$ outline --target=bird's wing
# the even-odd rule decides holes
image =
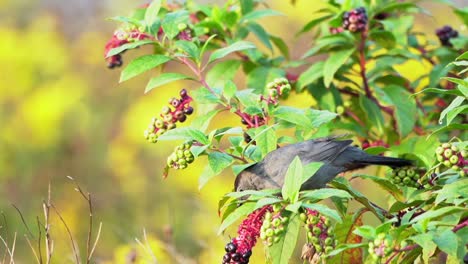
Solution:
[[[336,141],[332,138],[320,138],[286,146],[276,150],[267,155],[263,161],[252,167],[252,168],[256,175],[262,175],[262,179],[258,179],[258,182],[264,182],[267,176],[269,182],[274,182],[278,187],[283,185],[285,176],[288,168],[293,159],[298,155],[304,165],[314,162],[318,162],[322,161],[328,163],[332,161],[352,143],[352,140]]]

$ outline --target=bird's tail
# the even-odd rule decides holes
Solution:
[[[394,167],[400,167],[413,165],[413,162],[410,160],[399,158],[388,157],[371,155],[364,160],[360,160],[359,163],[361,163],[364,165],[385,165],[393,168]]]

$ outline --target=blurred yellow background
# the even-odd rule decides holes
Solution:
[[[94,209],[94,228],[102,221],[103,227],[93,263],[134,263],[153,263],[151,254],[136,242],[135,237],[144,244],[143,229],[147,231],[147,239],[158,263],[220,263],[229,234],[235,235],[235,228],[231,229],[223,236],[216,235],[220,222],[216,209],[219,198],[232,189],[234,177],[230,171],[212,181],[199,193],[197,179],[207,161],[202,157],[188,170],[171,174],[165,181],[161,177],[166,158],[177,144],[173,142],[145,143],[143,132],[152,117],[183,87],[196,88],[192,82],[181,82],[158,88],[145,95],[143,91],[147,81],[154,72],[145,74],[122,84],[118,84],[120,70],[107,70],[103,55],[104,45],[111,36],[116,25],[104,18],[125,14],[143,2],[125,0],[109,1],[78,0],[72,1],[50,0],[0,0],[0,209],[5,217],[0,216],[0,234],[10,245],[16,231],[17,235],[15,255],[16,263],[33,263],[34,257],[24,237],[27,231],[12,204],[20,209],[28,225],[37,236],[36,215],[43,221],[42,201],[47,198],[48,185],[50,181],[52,200],[72,231],[82,256],[86,255],[86,239],[88,224],[87,202],[74,190],[74,184],[65,176],[73,176],[84,190],[92,194]],[[320,6],[307,0],[298,0],[296,6],[290,5],[288,0],[265,1],[287,15],[288,19],[263,19],[262,23],[268,30],[289,40],[292,58],[298,58],[310,47],[311,35],[294,38],[295,34]],[[430,32],[444,24],[450,24],[462,33],[467,33],[453,18],[450,10],[439,4],[424,2],[423,6],[433,12],[433,18],[419,14],[416,29]],[[52,211],[51,229],[55,250],[51,263],[73,263],[71,245],[64,227]],[[124,66],[133,58],[151,51],[144,48],[124,54]],[[256,248],[251,263],[264,263],[262,245]],[[312,101],[308,95],[290,99],[304,107],[310,105]],[[223,118],[223,122],[238,125],[238,118]],[[5,248],[0,243],[0,262]]]

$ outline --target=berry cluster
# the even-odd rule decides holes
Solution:
[[[182,40],[188,41],[192,41],[192,31],[188,26],[188,25],[184,23],[180,23],[179,25],[178,23],[179,34],[177,35],[177,39]]]
[[[157,143],[157,138],[168,130],[176,128],[176,122],[183,122],[187,119],[187,115],[191,115],[195,109],[189,105],[192,99],[184,88],[180,92],[180,99],[175,98],[171,98],[169,101],[170,106],[164,106],[161,111],[160,118],[153,117],[151,122],[147,130],[145,130],[144,135],[147,140],[152,143]],[[172,105],[173,109],[170,107]]]
[[[263,223],[261,227],[260,237],[266,245],[271,246],[276,243],[281,239],[281,236],[284,232],[285,226],[290,219],[286,216],[282,215],[283,211],[281,205],[275,204],[273,207],[273,212],[266,212]]]
[[[393,250],[390,239],[383,233],[381,233],[376,236],[378,237],[374,239],[374,241],[369,242],[368,249],[368,251],[371,257],[375,260],[380,260],[384,257],[389,255]]]
[[[104,56],[106,57],[109,51],[113,49],[121,46],[127,43],[150,38],[150,36],[146,34],[139,30],[133,28],[128,30],[118,29],[120,30],[115,31],[111,39],[106,43],[105,48]],[[116,67],[120,67],[122,64],[122,57],[121,53],[106,58],[107,63],[107,67],[111,69]]]
[[[380,146],[382,147],[389,148],[389,145],[382,140],[378,140],[371,142],[367,141],[369,140],[364,140],[362,143],[362,149],[366,149],[372,147],[376,147]]]
[[[468,175],[468,151],[465,149],[461,150],[456,146],[450,143],[444,143],[436,149],[437,160],[441,163],[446,167],[458,171],[462,177]]]
[[[279,102],[279,98],[288,95],[291,89],[291,85],[289,83],[288,79],[284,78],[278,78],[274,80],[274,81],[267,84],[268,97],[260,96],[260,100],[262,100],[271,105],[277,106]]]
[[[252,254],[252,249],[255,245],[258,238],[260,234],[260,230],[265,216],[267,213],[272,211],[272,206],[265,206],[255,211],[248,215],[246,219],[242,222],[238,229],[238,236],[234,238],[226,245],[225,249],[226,253],[223,257],[222,264],[249,264],[249,259]]]
[[[349,30],[351,32],[361,32],[365,30],[367,25],[368,19],[367,15],[366,10],[364,7],[360,7],[343,14],[343,21],[342,26],[345,30]]]
[[[301,220],[305,223],[305,227],[307,231],[307,238],[309,243],[311,243],[314,248],[316,254],[320,255],[327,254],[333,250],[336,245],[336,241],[334,237],[334,230],[328,217],[321,215],[315,210],[306,209],[305,212],[300,214]]]
[[[417,188],[421,186],[421,184],[422,178],[425,173],[425,169],[423,168],[418,168],[410,166],[405,166],[407,167],[394,168],[388,176],[393,183],[397,185]]]
[[[450,43],[450,39],[458,37],[458,32],[451,27],[447,25],[443,27],[436,30],[436,34],[440,41],[441,45],[450,47],[453,45]]]
[[[173,153],[168,157],[167,162],[167,166],[174,169],[183,169],[187,168],[188,164],[192,163],[194,160],[194,156],[190,149],[192,145],[192,142],[188,142],[176,147]]]

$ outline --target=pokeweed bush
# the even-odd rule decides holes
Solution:
[[[280,12],[270,9],[263,1],[251,0],[228,1],[222,6],[197,4],[193,1],[168,4],[155,0],[148,4],[137,8],[132,15],[113,17],[120,25],[106,46],[105,55],[109,68],[124,65],[120,78],[122,82],[156,68],[160,69],[147,83],[145,94],[164,84],[180,80],[191,80],[196,88],[174,92],[174,96],[151,121],[142,138],[154,143],[163,140],[183,140],[168,157],[164,178],[174,169],[184,169],[201,156],[207,156],[207,165],[199,180],[199,188],[229,167],[235,175],[283,145],[343,132],[352,135],[368,153],[402,157],[416,161],[414,165],[389,171],[385,177],[357,174],[348,179],[338,176],[323,189],[300,191],[305,171],[309,176],[319,169],[320,164],[303,165],[297,158],[291,163],[281,190],[244,191],[228,193],[219,201],[219,210],[223,212],[219,233],[243,218],[237,233],[220,253],[222,263],[248,263],[253,249],[260,239],[265,246],[268,261],[272,263],[288,263],[301,235],[307,237],[301,253],[303,260],[312,263],[411,263],[419,261],[426,263],[442,258],[448,263],[460,263],[465,255],[468,238],[467,118],[468,72],[468,38],[449,26],[442,25],[431,37],[414,29],[415,14],[424,11],[415,1],[360,0],[320,1],[323,8],[311,14],[312,18],[297,34],[312,33],[310,48],[301,58],[292,58],[289,52],[290,44],[267,31],[258,21],[267,16],[280,16],[284,20],[289,19]],[[355,178],[373,182],[384,190],[390,202],[385,206],[379,206],[350,185],[350,180]],[[122,53],[149,44],[154,52],[123,64]],[[292,93],[310,95],[317,104],[304,109],[296,107],[288,99]],[[240,118],[237,127],[219,127],[218,114],[225,111]],[[454,14],[467,25],[468,11],[451,5]],[[422,73],[408,73],[408,62],[421,64],[428,70]],[[184,73],[167,71],[166,64],[178,64],[185,67]],[[362,217],[369,212],[379,220],[379,224],[366,223]],[[352,201],[361,205],[352,210],[348,207]],[[234,81],[235,77],[243,75],[244,82]],[[178,122],[188,122],[189,126],[177,127]],[[327,199],[331,202],[326,204],[318,203]]]

